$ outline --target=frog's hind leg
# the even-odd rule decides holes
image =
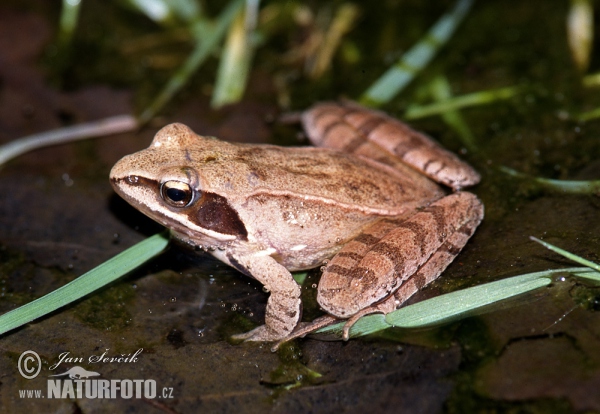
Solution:
[[[475,231],[482,218],[475,216],[456,230],[446,241],[417,272],[404,283],[394,294],[396,307],[397,308],[403,304],[413,295],[427,285],[439,277],[439,276],[455,258],[466,244]],[[481,213],[483,216],[483,209]]]
[[[444,271],[466,244],[474,232],[482,218],[476,215],[470,220],[466,222],[453,233],[448,238],[442,245],[417,272],[401,285],[394,295],[379,303],[367,308],[363,309],[348,319],[343,329],[343,339],[348,340],[351,327],[363,316],[376,313],[380,313],[387,314],[402,306],[410,297],[436,279]]]
[[[375,229],[369,228],[342,249],[327,266],[320,281],[317,299],[322,308],[329,313],[342,319],[348,319],[345,333],[359,317],[369,313],[387,313],[402,303],[418,290],[436,278],[456,256],[471,236],[483,217],[483,206],[475,195],[464,192],[458,192],[438,200],[409,218],[399,222],[387,221],[375,225]]]
[[[472,220],[468,221],[454,232],[450,236],[446,241],[430,258],[418,271],[405,282],[401,286],[394,294],[383,301],[361,310],[348,319],[343,328],[343,339],[348,340],[351,327],[362,317],[370,314],[379,313],[387,314],[398,308],[407,301],[410,297],[436,279],[454,259],[462,249],[474,232],[480,220],[475,217]]]
[[[303,337],[325,327],[345,321],[331,315],[324,315],[310,322],[303,322],[299,323],[292,333],[277,342],[271,349],[274,353],[284,343],[297,338]],[[364,309],[351,317],[350,319],[346,320],[342,329],[342,337],[346,342],[349,338],[349,332],[351,327],[362,317],[370,314],[379,313],[387,314],[395,309],[396,300],[393,295],[380,303]]]
[[[284,343],[294,339],[306,336],[308,334],[320,329],[339,322],[340,320],[333,316],[329,315],[325,315],[316,319],[311,322],[300,322],[296,328],[289,335],[284,338],[279,340],[270,350],[274,352]]]
[[[427,136],[412,129],[407,125],[379,111],[371,110],[350,102],[341,104],[329,102],[316,105],[303,113],[302,122],[309,138],[315,145],[338,149],[359,155],[364,151],[364,147],[372,143],[439,183],[446,185],[456,190],[476,184],[480,179],[479,174],[471,167]]]

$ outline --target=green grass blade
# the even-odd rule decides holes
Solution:
[[[592,269],[596,271],[600,271],[600,265],[576,255],[544,241],[530,235],[530,239],[542,245],[548,249],[557,253],[575,262],[583,265]]]
[[[594,74],[589,74],[583,77],[582,82],[583,86],[587,88],[588,87],[595,87],[600,86],[600,73],[592,73]]]
[[[253,39],[254,29],[257,23],[259,2],[257,1],[247,1],[245,10],[241,9],[230,26],[225,46],[222,52],[213,94],[211,104],[212,108],[219,108],[225,105],[237,102],[241,99],[245,90],[254,52],[254,43]]]
[[[107,285],[144,263],[164,250],[168,243],[168,235],[161,233],[148,238],[121,253],[67,284],[44,296],[0,316],[0,334],[3,334],[50,313],[85,296],[90,293]]]
[[[350,331],[350,337],[356,337],[377,332],[394,326],[404,328],[419,328],[437,324],[463,316],[467,316],[476,312],[481,311],[486,307],[531,291],[550,284],[554,275],[561,273],[571,273],[577,276],[600,281],[600,273],[590,272],[585,268],[576,268],[554,269],[517,276],[453,292],[410,305],[385,315],[369,315],[359,319]],[[335,335],[341,336],[344,322],[317,330],[316,334]]]
[[[600,118],[600,108],[595,108],[595,109],[585,112],[578,114],[580,115],[575,115],[574,118],[575,120],[580,122],[584,122],[595,119]]]
[[[372,314],[361,318],[350,328],[350,337],[353,338],[376,333],[392,327],[385,319],[385,315],[381,314]],[[336,337],[340,339],[342,338],[343,328],[345,323],[343,322],[325,327],[318,330],[313,334],[318,340],[320,335],[326,337],[334,339]]]
[[[360,98],[361,103],[368,106],[379,106],[388,102],[408,85],[412,80],[432,59],[440,48],[447,42],[469,10],[473,2],[472,0],[459,0],[452,11],[442,16],[419,42],[403,55],[399,62],[385,72]]]
[[[586,269],[586,270],[579,272],[574,272],[573,274],[577,277],[586,279],[591,280],[595,282],[600,282],[600,272],[595,271],[591,271]]]
[[[463,144],[468,150],[473,152],[477,151],[477,146],[473,134],[461,114],[457,109],[451,109],[441,113],[443,121],[448,125],[459,135]],[[451,89],[450,85],[445,76],[437,76],[431,84],[431,92],[435,100],[441,103],[446,102],[452,98]]]
[[[244,3],[242,0],[232,0],[218,18],[213,30],[203,30],[197,32],[203,33],[202,39],[200,36],[196,39],[197,45],[195,49],[184,63],[176,72],[155,99],[142,113],[139,118],[141,124],[145,124],[186,84],[189,79],[217,47],[225,35],[227,30]]]
[[[567,16],[567,38],[572,57],[574,62],[581,73],[585,73],[589,66],[593,43],[594,35],[594,5],[592,0],[570,0],[571,4]]]
[[[558,192],[565,194],[592,194],[594,195],[600,193],[600,180],[586,181],[557,180],[538,177],[532,177],[528,175],[507,167],[502,166],[498,169],[507,174],[522,179],[530,180],[545,189]]]
[[[292,275],[294,279],[299,285],[303,285],[307,277],[308,273],[308,272],[304,271],[306,272],[298,272],[292,273]]]
[[[546,276],[548,272],[539,272],[505,279],[473,287],[439,296],[398,310],[386,315],[386,321],[393,326],[405,328],[423,327],[440,323],[464,314],[468,314],[487,306],[534,290],[550,284],[552,280]]]
[[[463,108],[482,105],[495,102],[499,100],[512,98],[521,92],[524,88],[517,86],[509,87],[475,92],[427,105],[410,105],[404,115],[402,119],[410,120],[417,119],[429,116],[438,115],[442,114],[446,112]]]
[[[181,22],[192,22],[202,18],[202,10],[199,3],[195,0],[125,0],[129,5],[132,8],[145,15],[150,19],[165,26],[170,25],[181,24]]]
[[[70,44],[77,26],[82,1],[67,0],[63,0],[62,3],[61,13],[59,25],[58,44],[60,49],[64,49]]]

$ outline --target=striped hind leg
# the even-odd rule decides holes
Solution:
[[[343,333],[344,340],[349,339],[350,328],[363,316],[375,313],[380,313],[387,314],[402,306],[410,297],[439,277],[442,273],[450,264],[467,243],[475,231],[481,220],[480,216],[474,216],[455,231],[429,259],[414,275],[408,278],[393,295],[382,301],[362,310],[351,317],[344,326]]]
[[[367,228],[336,255],[326,267],[319,284],[318,300],[324,310],[329,313],[309,323],[302,323],[291,333],[276,344],[273,349],[277,349],[282,343],[298,337],[302,337],[323,327],[346,320],[343,330],[343,338],[348,340],[350,328],[363,316],[375,313],[387,314],[403,304],[408,298],[438,277],[455,258],[473,234],[483,217],[483,205],[472,193],[454,193],[435,202],[406,220],[382,220]],[[380,273],[382,269],[389,272],[390,268],[398,280],[387,283]],[[398,274],[396,270],[416,265],[413,274]],[[377,287],[370,284],[388,285],[377,296]],[[422,256],[414,257],[414,251],[420,252]],[[404,255],[397,246],[410,253]],[[400,242],[394,246],[392,239]]]
[[[362,310],[348,319],[343,329],[343,336],[344,340],[348,340],[350,329],[355,322],[363,316],[375,313],[380,313],[387,314],[400,307],[413,295],[420,290],[439,277],[440,275],[455,258],[466,244],[474,232],[481,220],[481,217],[476,215],[470,220],[466,222],[453,233],[448,238],[434,254],[419,269],[414,275],[408,278],[393,295],[380,302]]]
[[[320,280],[317,299],[322,308],[328,313],[341,319],[348,319],[350,325],[363,315],[375,312],[387,313],[396,307],[396,302],[403,302],[414,293],[437,277],[458,254],[483,218],[483,206],[477,197],[470,193],[458,192],[445,197],[416,212],[413,216],[401,221],[386,220],[366,229],[335,256],[326,267]],[[397,296],[392,303],[388,298]]]
[[[332,148],[359,155],[368,151],[364,148],[373,144],[389,154],[439,183],[446,185],[456,190],[476,184],[480,180],[480,176],[474,169],[430,138],[382,112],[366,108],[354,103],[344,103],[324,102],[316,105],[303,113],[302,124],[310,139],[315,145]]]
[[[399,307],[403,304],[414,294],[436,279],[447,267],[451,263],[466,244],[479,224],[480,219],[475,218],[467,222],[451,235],[435,254],[410,278],[395,292],[395,308]]]

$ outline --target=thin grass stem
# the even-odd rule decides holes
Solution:
[[[499,100],[510,99],[522,91],[522,87],[515,86],[476,92],[451,98],[428,105],[412,105],[408,107],[403,117],[404,119],[409,120],[417,119],[430,116],[442,114],[446,112],[468,107],[484,105],[495,102]]]
[[[2,165],[11,159],[30,151],[49,146],[68,143],[89,138],[111,135],[135,130],[138,126],[137,120],[132,115],[121,115],[88,123],[80,124],[28,136],[14,140],[0,147],[0,165]]]
[[[577,263],[581,264],[594,270],[600,272],[600,265],[567,251],[560,248],[549,243],[532,236],[530,236],[530,239],[542,245],[548,249],[557,253]]]
[[[243,0],[232,0],[218,18],[215,25],[212,29],[203,28],[200,32],[202,33],[201,39],[199,35],[196,40],[197,45],[189,57],[170,79],[163,89],[154,100],[142,113],[139,118],[141,124],[145,124],[160,111],[167,102],[188,82],[191,77],[217,47],[221,41],[234,18],[244,4]]]

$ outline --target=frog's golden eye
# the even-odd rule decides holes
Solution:
[[[179,181],[174,181],[165,181],[161,186],[160,192],[161,196],[166,203],[173,207],[186,207],[192,202],[194,194],[192,189],[189,184]]]

